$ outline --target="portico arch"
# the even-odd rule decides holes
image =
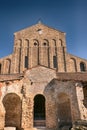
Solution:
[[[46,115],[46,111],[45,108],[46,110],[45,105],[45,97],[43,95],[39,94],[35,96],[34,99],[34,126],[45,126]]]
[[[58,96],[58,121],[59,127],[61,127],[65,125],[67,125],[71,126],[72,124],[71,110],[71,106],[70,108],[71,104],[70,106],[70,100],[68,95],[64,93],[60,93]]]
[[[17,127],[15,128],[20,129],[21,125],[21,102],[20,98],[17,94],[13,93],[10,93],[6,95],[3,100],[3,103],[6,111],[5,116],[5,127]]]

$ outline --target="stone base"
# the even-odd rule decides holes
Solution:
[[[73,124],[73,128],[70,130],[87,130],[87,121],[85,120],[77,120],[79,121],[75,121]]]
[[[26,128],[23,130],[37,130],[37,128]]]
[[[4,130],[16,130],[16,127],[4,127]]]
[[[56,129],[43,127],[36,127],[34,128],[28,128],[23,130],[56,130]],[[59,129],[57,129],[57,130],[58,130]]]

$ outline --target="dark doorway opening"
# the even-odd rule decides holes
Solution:
[[[43,95],[39,94],[35,96],[34,101],[34,126],[45,126],[45,118],[46,120],[45,113],[45,97]]]

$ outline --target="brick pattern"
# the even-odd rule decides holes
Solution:
[[[19,130],[21,129],[28,130],[37,130],[37,128],[34,128],[34,100],[35,96],[39,94],[43,96],[45,100],[45,112],[46,118],[45,122],[46,126],[45,130],[55,130],[59,128],[59,127],[63,127],[67,125],[71,126],[73,123],[79,120],[87,120],[87,108],[84,104],[84,100],[86,103],[86,90],[84,93],[84,86],[87,87],[87,72],[86,74],[87,66],[87,60],[68,54],[66,50],[66,46],[65,33],[48,27],[40,23],[35,25],[28,28],[15,33],[14,44],[14,50],[12,54],[6,57],[0,59],[0,115],[0,128],[1,130],[6,126],[11,127],[15,127]],[[81,72],[80,63],[83,63],[86,72]],[[28,61],[27,68],[25,66],[25,55]],[[56,64],[57,62],[56,68],[54,68],[54,55]],[[9,99],[9,95],[11,95],[10,97]]]
[[[12,95],[17,94],[21,101],[22,105],[21,121],[21,125],[20,128],[29,129],[33,129],[34,125],[33,115],[34,113],[34,97],[39,94],[43,95],[45,97],[46,103],[45,101],[46,115],[46,128],[52,129],[56,129],[58,127],[62,124],[70,124],[75,121],[80,119],[85,120],[87,120],[87,108],[83,105],[83,101],[84,97],[83,94],[83,90],[82,86],[81,81],[70,80],[59,80],[58,82],[58,77],[55,73],[55,70],[44,67],[38,66],[40,67],[36,67],[25,72],[24,77],[23,77],[20,79],[16,79],[14,78],[8,81],[9,82],[6,81],[2,82],[1,93],[2,91],[1,102],[11,93]],[[65,119],[66,119],[64,123],[62,120],[63,116],[63,114],[61,118],[58,113],[59,112],[61,116],[61,107],[63,108],[62,112],[66,113],[68,112],[68,119],[66,115],[64,118]],[[10,113],[9,115],[11,120],[12,120],[13,117]],[[2,121],[4,121],[4,118],[5,114],[3,113],[4,117],[3,115]],[[13,121],[15,121],[16,118],[14,117]],[[19,127],[19,123],[18,126],[16,123],[16,127]],[[13,127],[15,127],[14,123],[13,122]],[[67,112],[66,110],[66,106],[67,108],[68,111]],[[9,104],[12,105],[12,102]],[[69,119],[71,119],[71,123],[70,121]],[[19,120],[19,116],[18,119],[16,120]],[[10,121],[9,119],[9,121],[8,124]]]
[[[87,68],[87,60],[77,57],[67,53],[66,48],[66,44],[65,33],[48,27],[40,23],[37,24],[28,28],[15,33],[14,34],[15,38],[14,39],[14,46],[13,50],[14,50],[12,54],[8,56],[1,59],[0,60],[0,73],[3,74],[24,73],[22,72],[26,70],[26,69],[34,67],[38,65],[41,65],[46,66],[46,67],[55,69],[54,66],[53,56],[56,56],[56,60],[57,65],[56,70],[59,72],[80,72],[80,64],[81,62],[84,63],[85,69],[86,72]],[[25,68],[25,56],[29,57],[28,58],[28,68]]]

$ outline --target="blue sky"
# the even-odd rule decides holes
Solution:
[[[8,55],[12,53],[13,49],[14,39],[14,32],[18,31],[25,28],[35,24],[41,19],[42,23],[43,23],[53,28],[55,28],[62,31],[66,33],[66,37],[67,49],[68,52],[77,56],[80,57],[87,59],[87,0],[0,0],[0,58]]]

